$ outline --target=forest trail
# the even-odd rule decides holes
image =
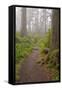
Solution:
[[[32,52],[22,64],[20,71],[20,83],[24,83],[33,82],[37,82],[50,81],[50,77],[47,72],[43,66],[41,66],[37,63],[36,62],[39,58],[40,57],[40,53],[38,48],[34,48]]]

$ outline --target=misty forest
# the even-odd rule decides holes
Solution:
[[[37,8],[32,8],[20,7],[16,7],[16,82],[22,83],[31,82],[41,82],[54,81],[58,81],[59,79],[59,60],[60,62],[59,53],[59,34],[60,32],[59,27],[60,29],[59,20],[59,9],[53,9]]]

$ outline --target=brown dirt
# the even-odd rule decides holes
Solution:
[[[32,52],[22,64],[20,71],[20,83],[24,83],[33,82],[41,82],[50,81],[50,77],[48,71],[42,66],[36,63],[36,60],[38,60],[40,56],[40,53],[38,49],[34,49]]]

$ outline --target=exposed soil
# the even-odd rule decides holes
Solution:
[[[51,78],[48,72],[45,68],[45,67],[42,66],[36,63],[37,60],[39,59],[40,55],[39,49],[33,49],[33,51],[32,52],[22,64],[20,71],[20,83],[24,83],[33,82],[41,82],[50,81],[50,77]]]

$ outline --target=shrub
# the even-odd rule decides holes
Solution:
[[[49,53],[48,59],[48,63],[47,64],[49,69],[52,74],[52,80],[59,80],[59,49],[56,49],[52,51]]]
[[[32,45],[32,40],[29,39],[31,38],[26,37],[22,37],[18,35],[16,37],[16,62],[18,62],[22,60],[24,60],[24,58],[32,51],[33,43]]]
[[[27,56],[31,53],[33,47],[32,40],[30,38],[26,37],[21,37],[17,32],[16,37],[16,81],[19,81],[20,79],[20,71],[19,73],[21,66],[22,62],[24,61]]]
[[[46,48],[49,48],[50,46],[50,40],[51,34],[51,30],[49,30],[41,39],[40,38],[38,43],[40,44],[38,44],[40,48],[41,52]]]
[[[53,69],[54,67],[58,69],[59,69],[59,49],[56,49],[52,51],[51,52],[49,56],[49,63]]]

